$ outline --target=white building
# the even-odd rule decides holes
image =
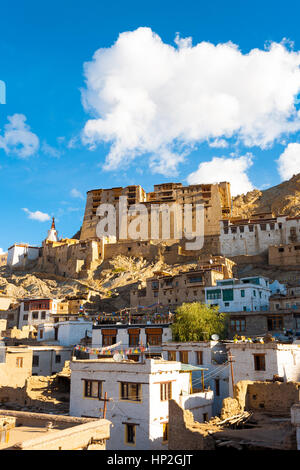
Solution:
[[[207,370],[202,371],[198,369],[193,370],[192,375],[192,383],[194,389],[202,389],[202,373],[203,375],[205,389],[210,388],[214,393],[214,400],[212,410],[214,416],[220,414],[222,406],[223,399],[229,396],[229,369],[228,365],[226,344],[216,341],[201,341],[197,342],[173,342],[163,343],[162,348],[162,355],[165,360],[178,361],[198,367],[202,367]]]
[[[185,409],[190,409],[198,421],[208,420],[211,416],[211,409],[213,398],[213,391],[191,394],[190,373],[184,372],[181,363],[154,359],[146,359],[144,363],[125,360],[117,363],[112,359],[99,359],[97,360],[75,360],[70,363],[71,371],[70,416],[101,417],[106,403],[106,419],[112,422],[111,436],[107,445],[107,450],[134,450],[167,449],[168,435],[169,405],[169,399],[174,399]],[[104,402],[106,392],[108,401]]]
[[[169,323],[164,323],[162,324],[131,324],[133,325],[123,324],[105,325],[105,324],[93,326],[92,337],[92,348],[100,348],[121,342],[120,349],[142,345],[147,347],[146,357],[161,355],[162,349],[162,342],[172,341],[172,332]],[[139,355],[136,355],[135,359],[139,361]],[[133,354],[130,358],[134,359]]]
[[[33,353],[32,371],[32,375],[50,376],[59,372],[63,369],[65,362],[71,360],[73,348],[72,347],[52,346],[31,346],[31,345],[27,348],[32,349]]]
[[[37,326],[52,321],[51,316],[57,313],[57,307],[59,302],[60,301],[56,299],[42,298],[39,299],[36,298],[32,299],[27,299],[22,301],[20,305],[19,325],[18,326],[19,329],[26,325],[33,326]]]
[[[275,343],[273,342],[263,344],[259,343],[254,343],[241,342],[237,343],[227,343],[227,347],[229,360],[232,360],[233,378],[235,383],[242,380],[261,381],[272,380],[275,374],[280,377],[286,382],[291,381],[300,382],[300,349],[299,345]],[[229,386],[229,391],[231,397],[232,395],[232,376],[230,367]]]
[[[40,248],[38,247],[29,246],[28,244],[13,244],[8,250],[7,261],[7,265],[13,268],[23,269],[31,262],[37,259],[39,255]]]
[[[51,323],[40,324],[37,328],[38,329],[37,340],[40,341],[57,341],[57,344],[64,346],[68,346],[77,345],[80,341],[82,339],[87,337],[92,338],[92,332],[93,322],[84,320],[83,318],[80,318],[76,321],[66,321],[55,323],[51,322]]]
[[[220,250],[222,255],[228,257],[243,255],[256,255],[267,252],[270,245],[277,245],[300,241],[300,217],[288,217],[284,216],[278,217],[273,217],[272,214],[256,214],[252,219],[228,220],[224,220],[220,221]]]
[[[249,277],[238,279],[217,280],[216,286],[205,288],[205,302],[209,305],[219,306],[220,312],[251,311],[260,311],[269,309],[269,299],[271,292],[269,286],[269,281],[267,278],[261,276]]]
[[[287,289],[285,285],[286,284],[281,284],[278,280],[274,280],[273,282],[269,284],[270,289],[271,291],[271,295],[278,294],[286,295],[287,293]]]

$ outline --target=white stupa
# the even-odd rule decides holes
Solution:
[[[58,240],[58,234],[55,228],[55,219],[53,216],[52,221],[52,223],[51,228],[52,229],[48,230],[48,235],[46,239],[46,241],[55,242],[59,241]]]

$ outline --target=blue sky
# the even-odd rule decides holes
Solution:
[[[46,2],[25,0],[1,5],[0,26],[0,79],[6,83],[6,104],[0,104],[0,140],[1,214],[0,249],[5,250],[16,241],[40,245],[50,224],[47,216],[55,215],[60,236],[72,236],[80,227],[84,212],[85,194],[89,189],[140,184],[149,192],[156,183],[167,181],[200,182],[217,173],[217,178],[227,177],[229,167],[237,181],[245,181],[246,187],[263,188],[280,183],[292,170],[300,171],[298,96],[300,89],[297,69],[300,49],[299,1],[191,1],[163,0],[115,2],[67,0]],[[267,44],[281,44],[284,38],[294,43],[285,42],[282,50],[269,50],[270,62],[275,71],[270,77],[259,59]],[[110,54],[101,54],[88,71],[84,73],[84,63],[91,63],[94,53],[102,47]],[[245,65],[244,57],[257,48],[261,55]],[[193,102],[198,110],[206,108],[206,115],[199,113],[196,127],[193,118]],[[218,53],[215,47],[230,42],[239,47],[237,54],[227,44]],[[260,97],[257,102],[266,105],[267,112],[257,113],[256,95]],[[194,47],[204,42],[210,43],[207,53]],[[205,91],[200,102],[198,85],[202,78]],[[154,123],[149,117],[155,107],[159,117]],[[96,79],[104,82],[105,87],[93,88]],[[94,94],[105,89],[105,97],[100,100]],[[281,174],[276,162],[284,154]],[[112,70],[117,74],[112,82],[107,78]],[[115,47],[119,34],[131,32],[129,36],[123,36]],[[228,51],[231,57],[222,64],[222,58]],[[223,98],[225,94],[234,94],[237,88],[237,97]],[[245,112],[236,112],[235,103]],[[209,166],[198,167],[203,162],[210,162]],[[193,56],[186,52],[189,48],[194,51]],[[223,80],[223,70],[229,75]],[[124,128],[124,122],[129,115],[129,121]],[[135,135],[138,143],[131,143]],[[174,55],[181,48],[181,55]],[[144,48],[144,60],[140,55]],[[115,104],[120,98],[121,106]],[[158,83],[153,91],[153,82]],[[91,128],[86,127],[89,120]]]

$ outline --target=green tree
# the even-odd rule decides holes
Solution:
[[[177,308],[174,321],[171,327],[172,328],[173,340],[182,342],[193,341],[203,341],[211,339],[211,334],[218,334],[221,339],[225,339],[227,331],[227,324],[228,318],[227,314],[219,312],[219,306],[213,307],[198,302],[195,302],[193,303],[184,303],[178,308]]]

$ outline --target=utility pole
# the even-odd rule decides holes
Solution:
[[[107,402],[112,400],[109,398],[107,398],[107,392],[105,392],[105,394],[104,398],[100,398],[100,400],[104,401],[103,415],[103,419],[105,419],[106,415],[107,407]]]
[[[231,374],[232,384],[232,388],[233,398],[234,396],[234,377],[233,366],[233,362],[234,362],[236,361],[232,361],[233,356],[232,355],[231,350],[229,354],[228,358],[229,356],[229,361],[231,369]]]

